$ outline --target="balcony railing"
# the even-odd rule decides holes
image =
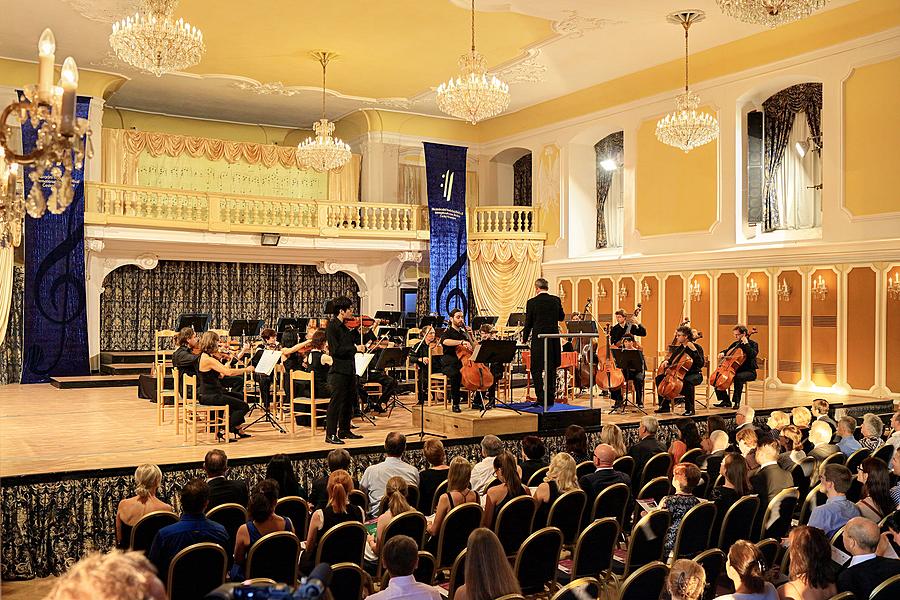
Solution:
[[[546,235],[539,230],[537,219],[537,213],[534,208],[522,206],[488,206],[486,207],[477,207],[473,213],[469,229],[469,237],[473,239],[511,238],[530,239],[544,239]]]

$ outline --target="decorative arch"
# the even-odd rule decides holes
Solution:
[[[596,248],[604,248],[620,245],[621,215],[614,219],[615,209],[611,211],[607,209],[607,204],[611,197],[610,192],[616,182],[616,176],[621,174],[624,156],[624,131],[617,131],[606,136],[594,145],[595,155],[596,199]],[[619,179],[618,194],[622,195],[621,182]],[[610,228],[618,230],[611,233]]]

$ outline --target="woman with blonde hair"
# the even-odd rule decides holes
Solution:
[[[243,431],[244,418],[249,410],[249,406],[238,394],[224,390],[221,383],[221,377],[230,377],[254,372],[253,365],[242,368],[231,368],[224,365],[212,355],[218,352],[219,336],[213,331],[207,331],[202,334],[199,347],[202,354],[198,366],[198,376],[201,388],[199,402],[204,405],[229,406],[229,430],[239,438],[246,438],[251,436]],[[223,432],[217,432],[218,439],[224,439]]]
[[[672,600],[699,600],[703,593],[706,583],[705,571],[701,565],[691,560],[685,559],[679,559],[674,562],[669,572],[666,582],[666,586]]]
[[[546,526],[551,506],[559,496],[566,492],[579,489],[576,471],[576,465],[572,456],[564,452],[553,455],[546,477],[536,490],[533,497],[537,506],[534,523],[534,531]]]
[[[625,455],[627,451],[625,445],[623,432],[619,426],[611,423],[606,423],[602,428],[600,434],[600,443],[604,443],[609,445],[615,450],[616,458],[618,458]]]
[[[486,528],[477,528],[468,536],[464,575],[465,583],[456,590],[453,600],[493,600],[509,594],[521,594],[520,587],[498,538],[492,531]]]
[[[787,426],[791,424],[791,416],[783,411],[776,410],[771,412],[766,422],[767,426],[771,429],[781,431]]]
[[[425,549],[435,554],[437,550],[437,541],[443,521],[452,509],[464,503],[479,503],[479,495],[471,489],[471,479],[472,465],[465,458],[458,456],[451,459],[447,479],[447,491],[439,497],[436,507],[433,520],[427,525],[427,532],[431,536],[426,545]]]
[[[131,530],[139,519],[150,512],[162,511],[175,512],[172,506],[158,499],[156,495],[161,483],[162,473],[159,467],[154,464],[141,464],[135,471],[134,478],[136,489],[136,495],[122,500],[118,505],[115,522],[116,534],[116,548],[126,549],[130,546]]]
[[[808,431],[812,418],[812,413],[808,408],[801,406],[792,408],[791,413],[791,422],[802,430],[800,431]]]
[[[308,574],[315,565],[316,546],[319,539],[333,527],[343,522],[354,521],[361,523],[365,521],[363,510],[359,507],[349,503],[349,494],[354,488],[353,481],[348,472],[341,468],[330,473],[327,484],[328,501],[325,508],[314,511],[310,520],[305,549],[301,558],[301,571]]]
[[[391,519],[400,514],[413,510],[407,500],[408,490],[408,484],[402,477],[396,476],[388,480],[385,487],[385,493],[382,499],[381,505],[383,509],[377,520],[375,535],[368,535],[365,551],[365,560],[377,566],[378,556],[381,550],[383,535],[386,528]]]

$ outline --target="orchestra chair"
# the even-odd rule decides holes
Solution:
[[[200,405],[197,390],[197,376],[185,375],[182,378],[182,396],[184,400],[184,441],[188,440],[189,431],[193,437],[193,444],[197,446],[198,432],[201,428],[215,437],[219,426],[225,430],[225,439],[226,443],[230,442],[230,437],[227,432],[231,408],[227,405]]]
[[[561,352],[561,362],[557,372],[557,381],[561,379],[564,383],[564,390],[563,397],[556,400],[565,403],[574,403],[574,387],[575,373],[578,363],[578,352]],[[571,377],[566,377],[566,372],[560,373],[560,370],[565,371],[569,371]]]
[[[173,367],[172,372],[174,387],[174,400],[173,405],[176,430],[176,435],[180,434],[183,417],[183,409],[184,401],[181,392],[181,386],[179,386],[180,373],[178,368]]]
[[[265,577],[290,586],[297,585],[297,570],[300,554],[300,540],[293,532],[285,531],[277,531],[264,536],[250,547],[247,557],[245,571],[247,578]]]
[[[448,600],[453,600],[456,590],[464,584],[464,580],[465,560],[467,552],[467,548],[463,548],[456,557],[452,564],[450,571],[449,579]]]
[[[706,576],[706,582],[704,591],[701,597],[702,600],[712,600],[717,594],[717,582],[725,568],[726,558],[725,553],[716,547],[703,552],[696,556],[693,560],[703,568]],[[788,573],[785,569],[781,573]]]
[[[584,577],[592,577],[597,579],[603,587],[607,586],[610,580],[615,580],[612,571],[612,563],[615,547],[621,531],[618,522],[613,518],[607,517],[594,521],[584,528],[578,537],[575,546],[570,573],[570,580],[574,580]]]
[[[295,403],[303,405],[308,405],[310,409],[310,428],[311,436],[315,436],[317,432],[318,414],[318,406],[326,406],[330,403],[330,398],[316,398],[315,393],[315,388],[314,373],[297,369],[290,372],[290,377],[288,383],[288,394],[289,398],[287,414],[291,424],[291,429],[292,435],[296,430],[296,422]],[[294,393],[296,381],[309,381],[310,397],[295,397]]]
[[[296,535],[304,540],[307,535],[310,516],[309,506],[306,500],[298,496],[283,496],[277,500],[274,513],[280,516],[289,518],[293,525]]]
[[[383,392],[383,388],[380,383],[372,382],[367,382],[363,384],[363,388],[367,396],[367,403],[371,405],[373,398],[377,402],[380,398]]]
[[[558,564],[563,545],[563,533],[555,527],[546,527],[529,535],[515,553],[514,572],[523,593],[529,595],[543,593],[547,588],[552,594],[557,587]]]
[[[198,598],[204,598],[210,592],[225,582],[228,560],[225,549],[216,543],[204,542],[191,545],[178,552],[171,561],[167,576],[167,593],[169,600],[192,600]]]
[[[652,561],[635,570],[623,583],[619,590],[618,600],[645,600],[653,598],[658,598],[662,595],[669,569],[665,564],[659,561]]]
[[[228,558],[229,567],[233,560],[234,548],[238,529],[247,522],[248,518],[247,512],[245,508],[239,504],[235,503],[226,503],[217,506],[210,510],[206,514],[207,518],[220,524],[224,527],[228,536],[228,544],[225,548]]]
[[[129,550],[138,551],[142,552],[146,554],[150,549],[152,542],[159,530],[166,526],[171,525],[179,521],[179,516],[173,512],[169,511],[153,511],[142,516],[135,524],[132,529],[129,544]]]
[[[170,330],[157,330],[154,334],[154,373],[156,381],[157,425],[162,425],[165,421],[166,398],[174,398],[177,394],[177,378],[173,383],[173,389],[169,390],[165,389],[166,373],[171,364],[172,349],[163,346],[163,340],[168,340],[167,346],[171,346],[173,339],[177,332]],[[176,409],[173,421],[177,424],[178,414]]]
[[[328,589],[333,600],[363,600],[366,589],[371,589],[372,585],[370,576],[358,565],[350,562],[341,562],[333,565],[331,569],[331,580]]]
[[[647,369],[645,372],[644,385],[644,395],[645,403],[648,396],[652,397],[652,402],[650,402],[649,406],[654,406],[658,405],[658,399],[655,380],[657,368],[660,361],[659,356],[645,356],[645,361]]]

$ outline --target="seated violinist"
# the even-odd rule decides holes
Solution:
[[[427,326],[423,331],[423,338],[413,346],[410,353],[410,362],[416,365],[418,372],[418,404],[423,405],[428,397],[429,380],[429,365],[431,350],[435,342],[435,332],[433,327]]]
[[[620,339],[623,349],[628,350],[638,350],[641,358],[641,369],[637,371],[627,371],[623,369],[626,385],[628,381],[633,381],[634,392],[633,396],[637,407],[643,407],[644,380],[645,376],[646,365],[643,354],[635,345],[634,335],[626,334]],[[617,410],[622,409],[623,392],[623,388],[610,390],[610,396],[614,403],[612,410]]]
[[[732,329],[735,340],[731,345],[720,353],[718,357],[720,361],[737,348],[742,349],[745,356],[743,363],[736,368],[733,383],[733,398],[729,399],[728,391],[716,389],[716,395],[719,401],[715,406],[721,408],[739,407],[745,382],[757,380],[757,357],[759,350],[758,344],[750,338],[748,328],[742,324],[738,324]]]
[[[392,343],[385,339],[380,341],[370,328],[363,327],[363,344],[371,348],[374,355],[366,374],[358,379],[358,389],[360,401],[368,404],[367,408],[380,414],[387,412],[386,407],[392,397],[397,391],[399,386],[397,380],[380,369],[375,369],[379,360],[382,347],[391,347]],[[376,402],[371,402],[363,385],[364,382],[380,384],[382,389],[381,395]]]
[[[696,336],[690,326],[682,325],[676,331],[674,348],[670,353],[668,358],[659,365],[663,372],[656,377],[657,388],[668,377],[676,377],[677,366],[687,355],[692,361],[691,366],[683,377],[681,395],[685,402],[685,409],[684,416],[691,416],[695,415],[694,406],[694,397],[695,387],[703,381],[702,370],[705,361],[702,347],[694,342]],[[666,413],[671,412],[671,405],[673,398],[664,398],[660,395],[660,405],[655,413]]]

